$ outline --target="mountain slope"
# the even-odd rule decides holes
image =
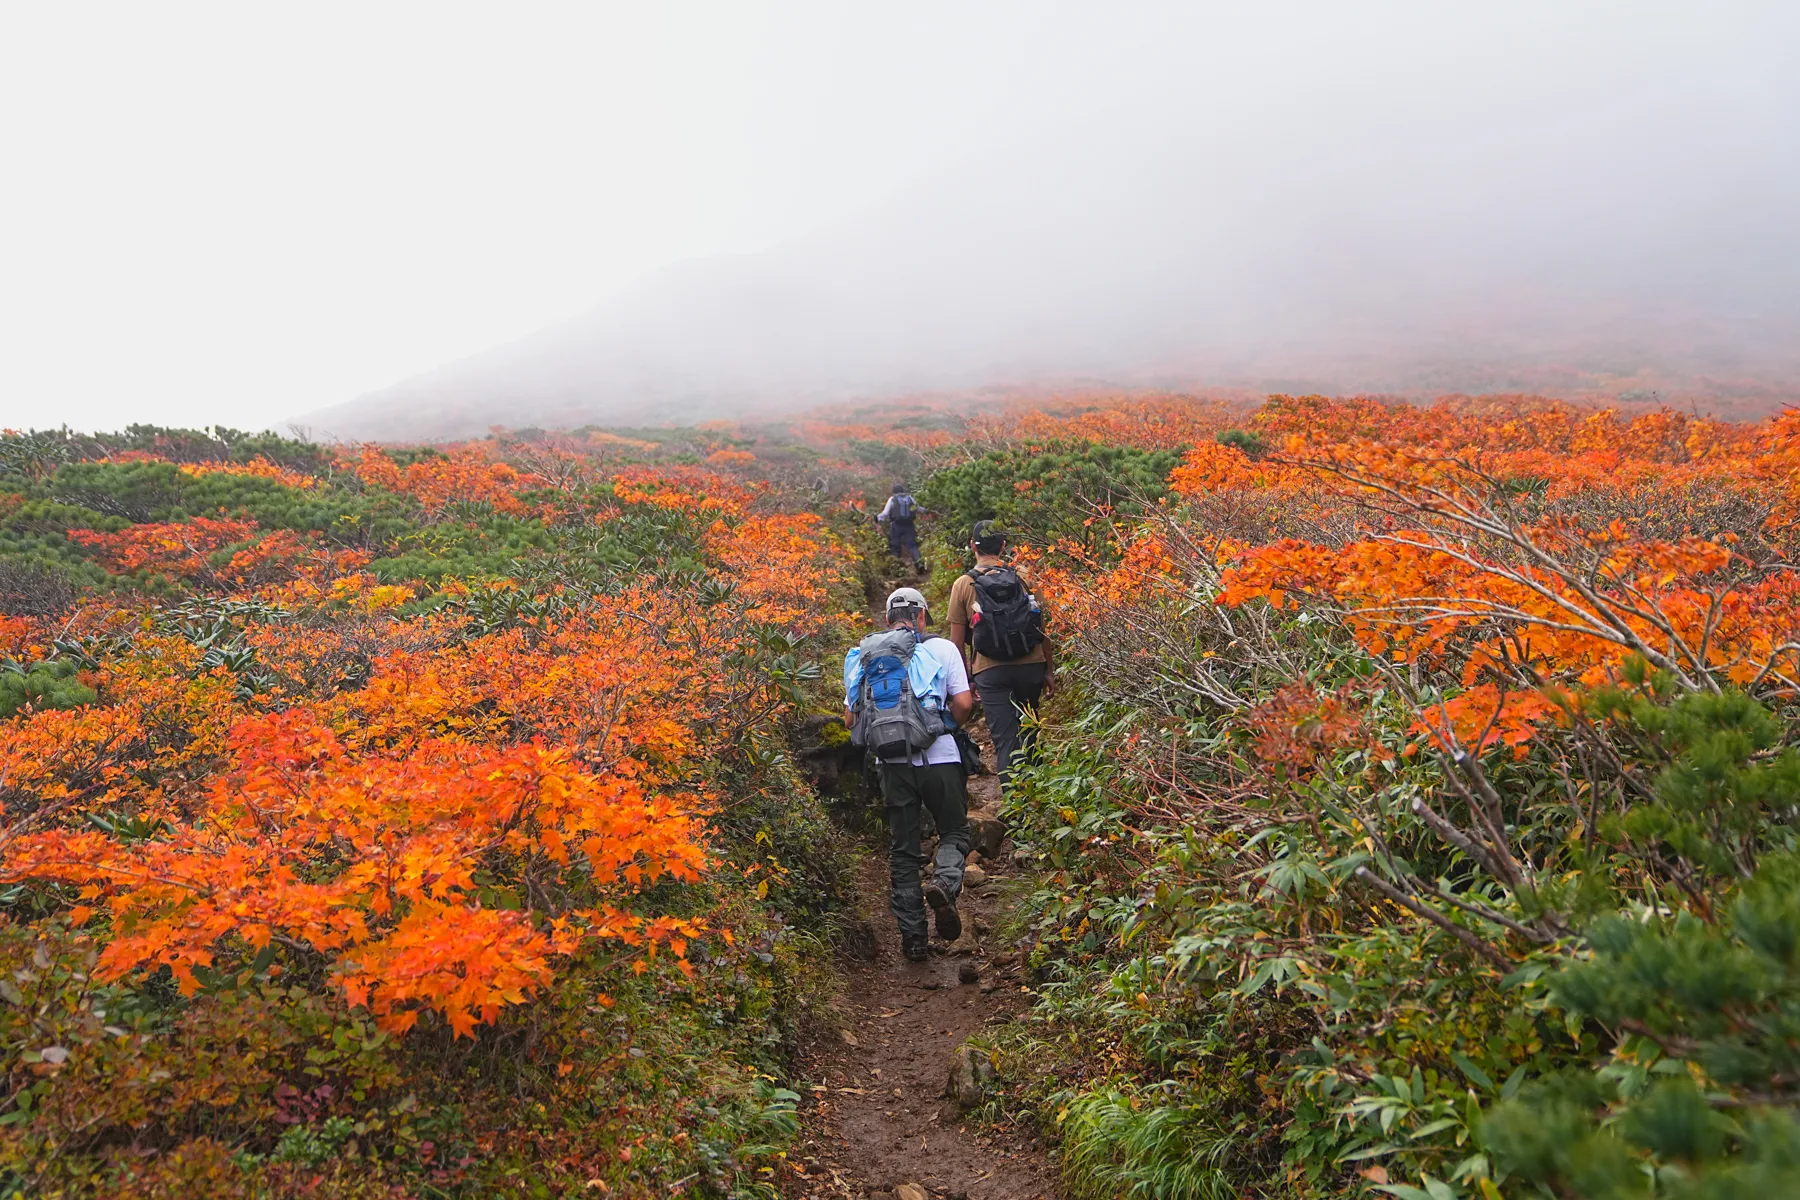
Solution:
[[[1296,110],[1275,135],[1251,136],[1221,114],[1176,136],[1158,121],[1118,130],[1078,127],[930,179],[835,228],[761,254],[696,261],[662,271],[571,321],[301,419],[327,437],[446,437],[506,426],[693,420],[895,393],[1008,384],[1218,385],[1400,392],[1543,390],[1567,393],[1657,389],[1743,408],[1777,403],[1800,377],[1800,234],[1785,215],[1800,198],[1788,155],[1745,153],[1795,122],[1779,112],[1732,144],[1702,139],[1622,142],[1606,122],[1569,123],[1536,140],[1471,124],[1465,115],[1354,109],[1345,115]]]

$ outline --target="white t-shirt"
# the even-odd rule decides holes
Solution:
[[[971,691],[963,656],[952,641],[941,637],[934,637],[919,644],[918,651],[930,652],[939,662],[943,669],[938,685],[945,689],[938,697],[943,707],[947,712],[949,699]],[[961,762],[961,753],[953,735],[947,734],[938,737],[922,755],[913,755],[913,765],[920,766]]]

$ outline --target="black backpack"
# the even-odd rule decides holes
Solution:
[[[976,652],[989,659],[1008,662],[1022,658],[1043,642],[1042,618],[1034,599],[1014,570],[1007,566],[979,567],[968,572],[976,593],[976,601],[971,614],[971,642]]]
[[[915,519],[917,512],[917,503],[911,495],[906,493],[900,493],[893,496],[890,503],[889,514],[890,519],[898,523],[911,523]]]

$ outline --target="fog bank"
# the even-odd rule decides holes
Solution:
[[[1141,60],[1113,53],[1084,75],[1078,47],[1062,46],[1069,75],[1045,125],[1006,131],[870,206],[762,252],[694,260],[655,273],[568,322],[302,420],[324,435],[414,437],[476,433],[487,427],[701,419],[899,393],[999,385],[1246,386],[1273,390],[1643,392],[1734,412],[1768,408],[1800,389],[1800,85],[1783,60],[1800,37],[1800,20],[1778,5],[1533,5],[1477,18],[1413,6],[1357,6],[1364,16],[1308,30],[1195,17],[1141,43]],[[829,153],[804,169],[829,174]]]

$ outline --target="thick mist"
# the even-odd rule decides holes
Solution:
[[[1735,412],[1767,411],[1800,387],[1800,77],[1791,69],[1800,13],[1779,3],[1361,4],[923,7],[900,14],[805,5],[753,8],[744,29],[689,55],[709,29],[704,8],[683,8],[646,70],[690,106],[666,138],[696,162],[730,163],[730,171],[648,179],[600,126],[635,119],[625,92],[590,110],[577,89],[514,133],[537,154],[562,156],[634,203],[567,227],[565,273],[585,271],[603,243],[617,262],[654,259],[650,246],[704,246],[621,287],[595,277],[596,307],[535,334],[299,418],[321,436],[430,437],[511,425],[694,419],[925,390],[1133,385],[1398,392],[1539,390],[1568,395],[1643,394]],[[495,183],[520,162],[471,148],[461,177],[499,197],[441,240],[429,290],[495,299],[473,266],[531,230],[540,271],[554,273],[557,242],[533,222],[573,208],[554,192]],[[300,363],[335,352],[311,327],[275,325]],[[683,243],[674,227],[705,208],[716,234]],[[352,270],[335,283],[346,304],[364,287]],[[530,71],[531,44],[494,68]],[[558,70],[579,70],[578,51],[557,58]]]
[[[1193,23],[1171,43],[1142,45],[1153,85],[1129,87],[1130,64],[1109,59],[1102,74],[1070,70],[1054,123],[997,139],[858,213],[761,253],[690,262],[658,273],[571,322],[309,419],[324,431],[465,433],[486,425],[706,417],[886,393],[1001,385],[1219,385],[1411,392],[1539,389],[1581,394],[1656,390],[1666,400],[1751,409],[1800,392],[1800,86],[1783,63],[1800,24],[1773,6],[1575,5],[1477,19],[1382,5],[1327,32]]]

